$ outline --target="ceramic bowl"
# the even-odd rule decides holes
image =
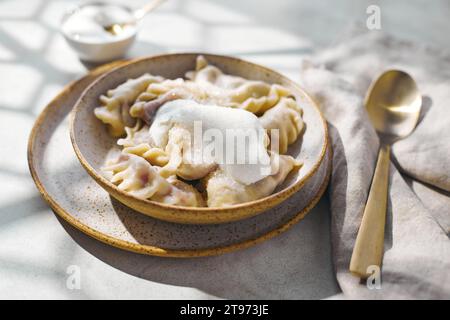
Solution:
[[[179,54],[168,54],[137,59],[114,69],[100,77],[85,90],[75,105],[71,115],[70,128],[71,141],[77,157],[83,166],[96,182],[112,196],[124,204],[144,214],[160,219],[173,222],[195,224],[223,223],[252,217],[273,207],[285,200],[301,189],[304,184],[312,179],[324,179],[316,174],[324,159],[329,144],[326,123],[314,101],[294,82],[276,72],[265,67],[232,57],[206,54],[202,53],[181,53]],[[218,67],[226,73],[246,78],[280,84],[290,89],[303,110],[303,118],[306,124],[306,129],[302,138],[290,146],[287,153],[303,162],[302,168],[297,172],[290,174],[285,181],[271,195],[254,201],[223,208],[199,208],[175,206],[137,198],[119,189],[102,175],[100,168],[104,165],[107,154],[113,149],[117,148],[116,139],[111,137],[108,133],[105,125],[94,116],[94,108],[98,106],[99,96],[108,90],[117,86],[130,78],[135,78],[146,72],[172,79],[183,77],[187,71],[194,69],[196,57],[200,54],[204,55],[209,62]]]
[[[69,45],[77,54],[79,58],[83,61],[95,63],[102,63],[114,60],[123,57],[135,41],[139,27],[138,25],[129,32],[122,36],[118,36],[114,39],[106,41],[89,41],[82,38],[75,37],[66,32],[63,27],[67,19],[85,6],[118,6],[131,13],[133,12],[129,7],[122,5],[99,1],[90,1],[70,9],[65,13],[61,21],[61,33]]]

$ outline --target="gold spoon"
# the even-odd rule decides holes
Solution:
[[[417,125],[422,103],[422,99],[416,84],[410,75],[400,70],[388,70],[379,76],[370,86],[365,101],[365,105],[370,119],[380,138],[380,149],[371,187],[360,228],[358,233],[349,268],[351,273],[362,278],[366,278],[370,275],[368,269],[371,265],[381,267],[383,252],[385,223],[386,217],[390,156],[390,147],[392,143],[409,135]]]
[[[106,25],[103,26],[103,29],[113,35],[117,35],[121,33],[128,26],[130,26],[136,24],[136,22],[140,20],[146,15],[158,7],[164,2],[167,0],[154,0],[149,3],[138,9],[133,12],[133,19],[130,21],[123,22],[119,23],[115,23]]]

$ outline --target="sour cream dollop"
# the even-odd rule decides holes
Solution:
[[[206,162],[214,161],[222,167],[224,171],[234,179],[246,185],[254,183],[264,178],[270,174],[270,158],[266,148],[268,137],[258,118],[252,113],[242,109],[222,107],[221,106],[200,104],[194,101],[181,99],[168,102],[159,108],[154,117],[149,133],[153,143],[162,148],[167,145],[169,130],[176,125],[181,125],[191,133],[191,148],[194,154],[201,154]]]

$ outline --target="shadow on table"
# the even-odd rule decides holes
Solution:
[[[167,258],[148,256],[129,252],[109,246],[87,236],[59,218],[64,228],[80,246],[104,262],[122,271],[143,279],[175,286],[192,287],[219,298],[236,299],[315,299],[326,298],[339,292],[333,271],[330,248],[330,219],[328,211],[328,201],[325,196],[314,209],[299,223],[287,232],[273,239],[250,248],[219,256],[199,258]]]

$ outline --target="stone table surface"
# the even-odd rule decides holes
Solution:
[[[340,291],[334,276],[331,256],[329,203],[326,195],[306,218],[283,235],[251,248],[217,257],[190,259],[178,259],[144,256],[109,247],[81,233],[56,217],[39,195],[29,174],[26,157],[27,139],[35,118],[45,106],[65,85],[86,73],[86,68],[67,45],[59,32],[59,23],[63,12],[77,1],[13,0],[0,0],[0,179],[2,183],[0,195],[0,298],[111,299],[198,299],[281,298],[290,299],[339,297]],[[367,7],[372,4],[381,6],[382,30],[396,36],[449,49],[449,1],[363,1],[235,0],[170,0],[145,20],[137,42],[128,53],[129,57],[176,51],[203,51],[234,55],[274,68],[295,80],[300,78],[299,67],[303,57],[334,44],[358,21],[365,21]],[[80,288],[74,288],[69,284],[73,268],[80,271]],[[137,7],[145,1],[127,1]]]

